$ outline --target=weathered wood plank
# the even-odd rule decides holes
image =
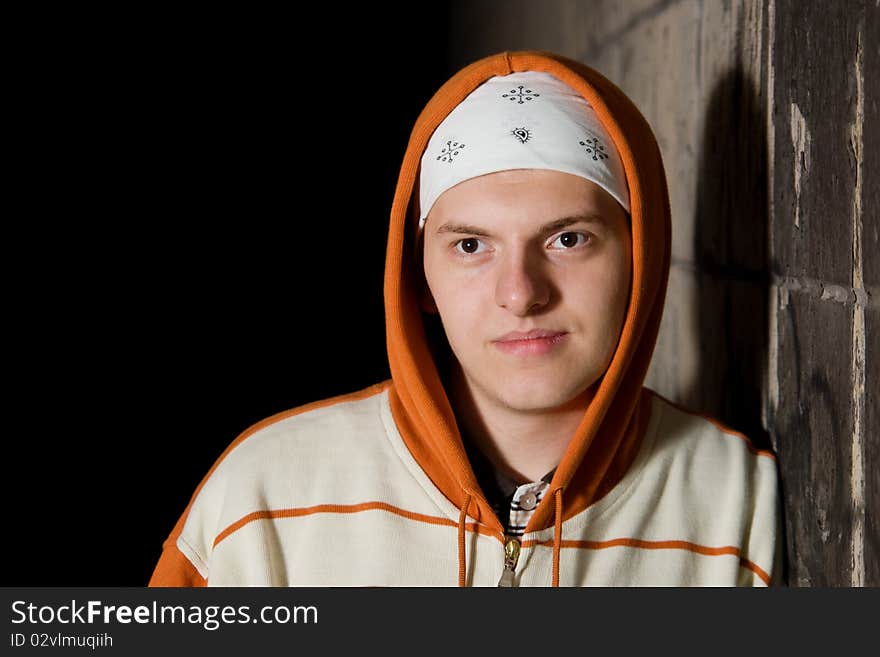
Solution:
[[[863,437],[865,493],[864,498],[865,519],[864,528],[864,586],[880,586],[880,405],[880,333],[880,309],[875,305],[866,311],[866,362],[864,430]],[[871,242],[866,241],[863,246],[871,245],[875,253],[880,253],[880,242],[874,229]],[[874,304],[878,302],[876,256],[873,275],[875,295]],[[873,202],[880,203],[875,186]],[[875,137],[873,141],[880,149],[880,141]],[[880,162],[875,156],[876,166],[880,166]]]
[[[855,411],[852,389],[860,371],[855,355],[853,271],[855,198],[859,166],[851,142],[858,82],[858,45],[864,14],[855,3],[804,3],[793,0],[776,0],[774,40],[774,126],[773,271],[789,292],[783,292],[778,317],[778,407],[772,430],[779,447],[789,532],[790,584],[849,586],[857,576],[854,557],[862,548],[858,530],[854,534],[853,474],[860,461],[853,458]]]
[[[852,114],[852,103],[856,93],[854,70],[860,16],[846,3],[805,3],[799,0],[775,0],[775,90],[775,193],[774,212],[775,272],[785,276],[807,276],[830,283],[847,285],[851,277],[852,225],[850,220],[855,179],[854,164],[849,147],[849,126],[846,119]]]
[[[865,488],[865,509],[864,584],[868,586],[880,586],[880,38],[880,8],[874,0],[866,2],[865,25],[861,35],[863,83],[862,155],[864,159],[862,167],[861,206],[862,217],[861,244],[863,277],[866,288],[872,295],[865,316],[865,409],[863,439]]]
[[[850,342],[851,308],[802,294],[782,295],[779,313],[779,404],[773,426],[782,474],[789,562],[789,584],[797,586],[848,586],[850,579],[851,500],[850,495],[850,439],[852,432],[850,389]]]

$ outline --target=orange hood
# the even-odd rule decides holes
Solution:
[[[467,525],[474,530],[503,538],[502,527],[481,490],[462,443],[456,420],[431,351],[419,304],[419,285],[413,247],[418,201],[418,174],[421,157],[436,126],[474,89],[493,76],[528,70],[549,72],[581,94],[594,109],[620,154],[630,193],[632,249],[632,270],[630,298],[617,348],[593,398],[556,469],[551,485],[527,526],[526,533],[556,525],[554,548],[554,584],[558,584],[558,554],[562,522],[582,511],[609,491],[621,478],[634,459],[647,425],[650,399],[642,385],[655,347],[664,303],[670,265],[671,223],[665,172],[656,140],[646,120],[624,93],[602,75],[580,62],[546,51],[511,51],[498,53],[473,62],[453,75],[432,97],[415,122],[402,163],[391,210],[384,279],[387,348],[393,384],[389,390],[392,412],[406,445],[436,486],[461,510],[459,545],[460,583],[464,581],[463,534],[467,515],[477,522]]]

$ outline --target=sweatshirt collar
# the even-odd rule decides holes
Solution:
[[[462,440],[478,483],[486,496],[488,502],[494,507],[499,503],[507,500],[512,497],[518,487],[528,483],[542,483],[549,484],[556,470],[556,466],[548,472],[537,482],[530,482],[520,481],[509,476],[494,466],[491,460],[473,442],[463,435]]]

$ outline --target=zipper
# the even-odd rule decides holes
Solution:
[[[520,552],[521,544],[517,538],[511,537],[505,537],[504,552],[504,569],[497,585],[499,587],[515,587],[514,580],[515,570]]]

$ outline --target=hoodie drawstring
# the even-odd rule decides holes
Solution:
[[[472,497],[472,493],[467,493],[459,516],[458,533],[458,549],[459,571],[459,587],[466,587],[466,563],[465,540],[465,524],[467,513]]]
[[[552,587],[559,587],[559,575],[560,555],[562,536],[562,510],[563,506],[562,501],[562,488],[558,488],[554,492],[555,519],[554,528],[553,558],[552,573]]]

